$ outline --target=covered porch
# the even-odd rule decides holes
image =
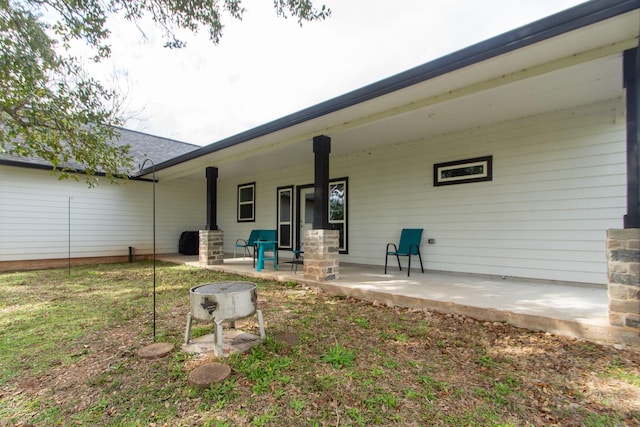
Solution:
[[[394,268],[390,268],[386,276],[380,266],[341,263],[339,279],[331,281],[316,281],[305,279],[300,269],[296,272],[290,268],[286,258],[282,258],[277,271],[270,266],[257,273],[251,259],[234,258],[227,256],[222,264],[207,266],[203,268],[255,278],[304,284],[331,294],[347,296],[383,305],[430,310],[457,315],[464,315],[482,322],[503,322],[519,327],[609,344],[640,345],[640,337],[636,331],[609,325],[607,288],[603,287],[476,275],[468,275],[428,271],[413,270],[410,277]],[[163,261],[201,267],[197,256],[165,255],[158,258]]]
[[[429,309],[598,341],[635,344],[639,341],[640,202],[639,193],[640,52],[638,48],[638,3],[601,1],[585,4],[553,17],[518,29],[194,151],[139,174],[148,178],[151,171],[160,183],[179,179],[206,180],[206,226],[200,233],[200,264],[212,269],[282,281],[295,281],[335,293],[391,305]],[[223,255],[233,250],[233,240],[249,236],[252,229],[278,229],[278,248],[289,250],[304,242],[305,275],[287,270],[256,272],[251,263],[230,263]],[[382,244],[395,240],[401,228],[424,229],[430,249],[425,274],[382,273],[382,268],[364,266],[378,263]],[[344,216],[339,231],[327,206],[331,180],[344,181]],[[307,203],[313,200],[313,227],[308,231]],[[600,287],[562,285],[573,282],[604,285]],[[318,232],[318,240],[307,241],[308,232]],[[511,276],[533,278],[526,281],[511,280]]]

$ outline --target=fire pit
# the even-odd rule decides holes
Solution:
[[[234,329],[236,320],[248,317],[257,313],[260,330],[260,337],[263,341],[265,337],[262,312],[256,308],[257,302],[256,284],[248,282],[218,282],[196,286],[190,289],[190,311],[187,317],[187,325],[185,335],[185,345],[189,345],[192,319],[215,322],[214,334],[215,342],[214,351],[217,356],[222,356],[223,334],[222,322],[228,322]]]

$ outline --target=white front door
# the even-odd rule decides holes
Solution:
[[[314,202],[315,190],[312,186],[308,188],[302,188],[300,191],[300,196],[298,200],[300,214],[298,219],[299,225],[299,242],[304,244],[304,239],[305,231],[312,230],[314,218]]]

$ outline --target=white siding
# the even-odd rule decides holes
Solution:
[[[387,147],[339,157],[332,154],[330,172],[332,178],[347,176],[349,180],[349,254],[340,257],[345,262],[383,265],[385,243],[397,241],[401,227],[424,228],[422,251],[428,269],[447,271],[602,284],[606,283],[605,236],[608,228],[621,228],[626,204],[626,166],[624,105],[621,99],[610,102],[513,121],[424,140],[398,144],[392,140]],[[236,237],[247,237],[251,228],[275,228],[276,190],[277,186],[310,184],[313,180],[313,164],[308,163],[289,170],[248,177],[236,182],[219,180],[220,200],[225,200],[219,211],[219,224],[225,232],[225,251],[232,251]],[[474,157],[493,155],[493,181],[437,187],[433,187],[433,164]],[[256,180],[257,190],[256,223],[236,223],[236,185]],[[436,239],[436,244],[427,244],[427,238]]]
[[[136,254],[151,254],[153,247],[153,231],[152,186],[151,182],[127,181],[120,185],[111,185],[105,182],[94,188],[89,188],[83,181],[59,180],[49,172],[45,171],[5,166],[0,166],[0,261],[29,260],[63,258],[70,257],[91,257],[127,255],[129,246],[136,247]],[[180,232],[188,230],[197,230],[203,227],[205,222],[205,182],[173,181],[156,183],[156,252],[161,253],[177,253]]]
[[[626,208],[626,167],[624,106],[621,99],[603,103],[405,143],[390,140],[386,147],[343,156],[331,155],[330,176],[349,178],[349,254],[340,256],[343,262],[383,265],[385,243],[397,241],[402,227],[424,227],[423,250],[426,269],[600,284],[606,283],[605,230],[621,227]],[[126,255],[130,245],[140,254],[152,253],[152,183],[131,181],[119,186],[104,184],[90,190],[84,182],[59,181],[48,172],[0,165],[0,261],[67,258],[70,241],[72,257]],[[218,184],[218,224],[225,233],[225,252],[233,252],[236,238],[246,238],[252,228],[276,228],[276,190],[279,186],[312,184],[314,176],[312,161],[289,169],[230,180],[221,175]],[[156,186],[157,253],[177,253],[180,232],[201,229],[205,226],[206,181],[160,181]],[[486,155],[493,155],[493,181],[487,182],[433,187],[433,164]],[[236,185],[256,181],[256,223],[236,222]],[[429,238],[436,239],[436,245],[427,244]]]
[[[251,229],[276,229],[277,193],[277,188],[283,186],[313,184],[314,176],[313,163],[299,165],[294,168],[276,171],[265,175],[249,175],[238,181],[234,180],[226,180],[221,175],[218,185],[218,225],[225,233],[224,252],[233,253],[235,243],[237,238],[248,239]],[[256,222],[236,222],[237,212],[236,206],[237,199],[237,185],[256,181]],[[311,151],[312,145],[310,141],[309,146]]]

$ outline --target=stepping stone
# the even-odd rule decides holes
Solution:
[[[262,342],[262,339],[258,336],[247,333],[237,329],[225,329],[223,335],[223,357],[227,357],[234,353],[247,351],[252,347]],[[215,344],[215,337],[212,333],[190,340],[189,344],[182,344],[182,350],[187,353],[194,353],[198,354],[214,352]]]
[[[191,385],[204,388],[208,388],[213,383],[218,383],[224,381],[231,373],[231,369],[228,365],[214,362],[211,362],[200,366],[191,371],[189,375],[188,380]]]
[[[154,343],[150,345],[146,346],[137,351],[138,356],[144,359],[155,359],[164,357],[172,351],[173,351],[174,345],[170,343],[164,343]]]

